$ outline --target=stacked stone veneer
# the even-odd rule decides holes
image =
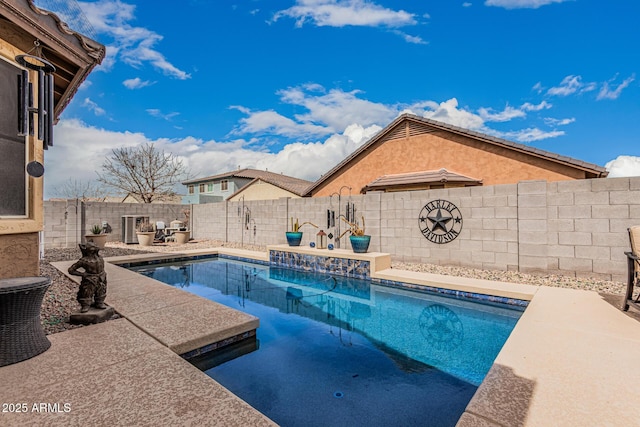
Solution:
[[[370,279],[370,262],[366,260],[361,260],[337,257],[318,256],[302,253],[291,252],[285,251],[269,250],[269,261],[271,266],[279,267],[314,273],[329,274],[335,274],[351,278],[366,279]]]
[[[374,193],[350,196],[357,209],[356,218],[366,218],[366,232],[372,236],[370,251],[389,252],[396,261],[421,262],[488,269],[546,272],[572,276],[584,276],[621,281],[626,280],[626,258],[624,254],[629,248],[627,228],[640,223],[640,177],[551,182],[529,181],[506,185],[389,193]],[[269,245],[286,243],[285,233],[289,228],[289,217],[298,218],[300,222],[311,221],[327,232],[326,223],[326,210],[332,207],[337,211],[338,196],[320,198],[282,199],[268,201],[226,202],[192,206],[192,236],[198,239],[215,239],[246,244]],[[418,218],[424,205],[433,199],[446,199],[458,207],[463,217],[463,227],[459,237],[450,243],[440,245],[429,242],[420,232]],[[314,240],[318,229],[305,225],[303,246]],[[343,192],[340,202],[342,211],[349,196]],[[347,237],[341,240],[341,248],[350,249]],[[345,230],[345,223],[340,223],[341,230]]]
[[[44,248],[57,248],[74,247],[81,242],[84,236],[89,233],[93,224],[100,224],[106,220],[110,228],[108,241],[122,241],[122,215],[133,215],[148,216],[150,222],[163,221],[168,225],[173,220],[186,220],[182,211],[191,209],[189,205],[166,204],[109,203],[99,202],[89,202],[84,204],[85,215],[84,228],[82,224],[81,214],[83,207],[82,203],[73,199],[61,201],[44,201]]]

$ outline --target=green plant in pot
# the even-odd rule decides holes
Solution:
[[[318,226],[310,222],[305,222],[300,224],[298,219],[296,217],[295,222],[292,216],[290,220],[291,222],[291,231],[287,231],[286,234],[287,243],[291,246],[299,246],[302,239],[303,233],[299,230],[305,225],[310,225],[318,229]]]
[[[361,228],[357,222],[352,222],[348,221],[344,215],[341,215],[340,218],[349,225],[349,229],[345,230],[338,238],[342,238],[346,233],[350,233],[350,240],[352,248],[355,253],[367,253],[369,245],[371,236],[365,234],[365,220],[363,216],[361,217],[362,221],[362,226]]]
[[[84,235],[87,242],[91,241],[92,242],[101,249],[105,247],[108,235],[103,233],[103,229],[101,225],[97,224],[93,224],[90,230],[90,234]]]

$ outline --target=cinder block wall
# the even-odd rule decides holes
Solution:
[[[364,216],[366,220],[366,232],[372,236],[370,251],[390,252],[394,260],[480,268],[591,277],[619,281],[626,281],[626,258],[624,254],[629,248],[627,227],[640,224],[640,177],[552,182],[540,181],[523,181],[518,184],[392,193],[371,193],[364,195],[343,195],[340,199],[341,213],[349,200],[355,204],[357,220]],[[337,228],[327,229],[326,210],[332,208],[338,211],[338,196],[329,197],[242,202],[225,202],[193,206],[193,238],[207,238],[247,244],[266,245],[286,243],[284,232],[289,230],[289,218],[298,218],[300,222],[311,221],[328,233],[337,234]],[[436,199],[444,199],[456,205],[463,216],[463,226],[458,238],[446,244],[436,244],[429,241],[420,233],[419,222],[420,212],[427,203]],[[318,229],[305,225],[302,245],[307,245],[314,240]],[[350,249],[347,237],[341,240],[341,247]],[[244,224],[245,218],[241,212],[249,213],[249,225]],[[347,228],[345,222],[339,222],[340,232]]]
[[[109,203],[97,202],[89,202],[84,204],[85,215],[84,226],[82,228],[82,203],[74,198],[64,201],[44,201],[44,242],[45,248],[57,248],[74,247],[81,242],[84,236],[89,233],[93,224],[100,224],[106,220],[110,227],[108,241],[122,241],[122,215],[134,215],[149,216],[150,222],[163,221],[167,224],[176,219],[184,221],[185,217],[183,211],[191,209],[189,205],[166,204]]]
[[[199,239],[212,239],[249,245],[286,244],[285,231],[290,230],[290,217],[303,222],[309,221],[335,236],[328,241],[337,244],[334,238],[348,226],[338,218],[339,213],[344,214],[347,201],[355,203],[358,222],[364,215],[366,222],[366,233],[372,236],[370,251],[389,252],[395,261],[418,262],[488,269],[551,273],[626,281],[626,258],[624,254],[629,248],[627,227],[640,224],[640,177],[551,182],[529,181],[506,185],[359,195],[296,199],[282,198],[278,200],[223,202],[192,206],[191,223],[192,237]],[[107,220],[112,228],[110,240],[121,240],[121,215],[148,215],[152,221],[184,220],[183,212],[189,205],[162,205],[91,203],[86,205],[85,230],[80,230],[80,205],[71,200],[59,202],[45,202],[45,247],[73,247],[79,242],[92,224]],[[446,244],[436,244],[429,241],[420,233],[419,220],[423,206],[434,199],[444,199],[456,205],[463,218],[462,230],[456,239]],[[302,229],[304,246],[316,240],[317,229],[307,225]],[[336,227],[327,228],[327,209],[336,210]],[[340,248],[351,249],[346,235],[340,242]]]

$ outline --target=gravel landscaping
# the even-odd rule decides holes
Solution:
[[[613,305],[618,295],[621,299],[626,287],[624,283],[585,278],[576,278],[554,275],[534,275],[511,271],[484,270],[426,264],[392,262],[392,268],[404,270],[490,280],[596,291],[601,294],[616,295],[616,297],[610,297]],[[53,249],[45,250],[45,257],[40,266],[40,274],[51,278],[52,284],[48,290],[43,301],[41,315],[42,323],[46,333],[51,334],[81,326],[69,324],[69,317],[71,313],[78,311],[80,307],[76,300],[78,285],[51,266],[50,262],[70,260],[78,260],[81,256],[78,247],[68,249]],[[184,250],[209,248],[221,246],[261,251],[267,250],[264,246],[232,244],[214,240],[199,240],[180,245],[174,243],[158,244],[147,247],[136,245],[129,245],[119,242],[108,242],[106,247],[99,253],[103,257],[119,256],[155,252],[178,252]]]

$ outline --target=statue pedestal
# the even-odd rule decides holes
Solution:
[[[105,309],[99,309],[91,307],[88,312],[84,313],[77,312],[70,315],[70,323],[73,324],[84,324],[84,325],[101,323],[110,319],[115,313],[114,309],[112,307],[108,307]]]

